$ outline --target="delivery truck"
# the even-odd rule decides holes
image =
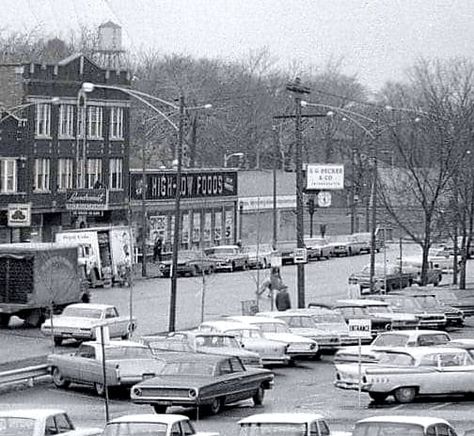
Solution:
[[[0,326],[4,327],[9,325],[10,318],[14,315],[23,319],[28,326],[38,327],[43,321],[50,310],[58,312],[71,303],[88,302],[90,297],[87,286],[83,286],[84,277],[78,265],[78,253],[76,245],[53,243],[17,243],[15,244],[0,244]]]
[[[82,259],[80,255],[80,263],[86,266],[86,275],[89,281],[91,287],[103,285],[107,286],[113,282],[119,283],[123,283],[123,270],[131,271],[132,265],[132,237],[129,226],[108,226],[106,227],[98,227],[67,230],[56,233],[55,238],[56,242],[69,243],[74,243],[84,248],[84,254]]]

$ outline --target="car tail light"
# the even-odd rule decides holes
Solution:
[[[139,388],[134,388],[133,391],[134,395],[139,396],[143,395],[142,394],[142,390]]]

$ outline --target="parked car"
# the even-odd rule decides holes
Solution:
[[[303,309],[294,309],[300,312],[310,315],[318,328],[331,334],[339,335],[341,346],[353,345],[358,343],[358,339],[353,337],[349,336],[349,328],[342,314],[332,309],[320,306],[318,307],[310,307]]]
[[[204,249],[204,252],[211,260],[215,262],[215,267],[216,271],[226,270],[231,272],[237,269],[244,270],[248,268],[248,255],[242,252],[242,249],[236,245],[223,245],[221,246],[216,246]]]
[[[470,338],[461,338],[459,339],[453,339],[446,345],[451,346],[452,346],[456,348],[460,348],[464,349],[469,352],[469,353],[474,360],[474,339]]]
[[[173,353],[158,376],[146,379],[131,388],[131,399],[134,403],[152,405],[156,413],[165,413],[168,406],[205,407],[213,414],[219,413],[226,404],[245,399],[251,398],[255,405],[261,405],[264,399],[265,391],[273,387],[273,373],[267,369],[245,368],[239,358],[225,356],[184,353]]]
[[[453,426],[447,421],[443,419],[432,417],[412,416],[395,415],[397,416],[379,416],[362,419],[356,422],[352,436],[386,435],[427,436],[443,435],[450,436],[458,436]]]
[[[316,358],[316,359],[320,357],[320,351],[317,342],[311,339],[292,333],[285,321],[271,317],[257,316],[231,316],[227,318],[232,320],[249,324],[258,327],[266,338],[284,344],[286,348],[286,354],[293,359],[306,358],[304,357]]]
[[[277,252],[281,257],[282,261],[282,265],[290,264],[294,264],[295,250],[296,252],[297,245],[295,241],[286,241],[284,242],[278,242],[277,245]]]
[[[393,294],[387,295],[381,295],[373,296],[373,297],[390,305],[394,312],[410,313],[416,316],[418,320],[419,328],[430,329],[444,329],[447,323],[447,319],[444,311],[434,310],[428,311],[420,305],[417,299],[409,296]]]
[[[187,416],[175,414],[138,414],[136,415],[126,415],[108,421],[103,432],[103,436],[122,436],[143,435],[166,436],[219,436],[219,433],[213,432],[197,432],[189,418]]]
[[[363,362],[370,363],[377,362],[379,357],[380,353],[393,348],[408,347],[443,346],[449,343],[451,339],[447,333],[442,331],[424,330],[412,330],[398,331],[381,333],[368,345],[362,345],[361,350],[361,357]],[[351,346],[342,348],[335,354],[334,361],[341,363],[354,362],[358,361],[359,351],[359,346]]]
[[[326,330],[319,329],[317,324],[314,321],[311,315],[297,310],[286,310],[288,311],[261,312],[256,314],[256,316],[273,317],[285,321],[292,333],[314,340],[318,345],[320,353],[336,351],[341,345],[340,335],[331,333]]]
[[[282,343],[265,338],[263,334],[259,328],[250,324],[229,320],[204,321],[199,327],[199,331],[206,332],[220,332],[235,336],[246,350],[252,351],[258,353],[264,366],[273,365],[286,365],[290,362],[290,358],[286,353],[287,345]]]
[[[447,321],[447,326],[463,326],[464,322],[464,313],[459,309],[454,308],[445,304],[438,300],[436,296],[436,292],[429,292],[423,291],[417,290],[419,291],[404,291],[398,294],[405,296],[410,296],[416,299],[419,304],[424,310],[429,311],[441,312],[445,314]]]
[[[393,395],[397,403],[410,403],[416,398],[427,396],[447,396],[451,394],[474,394],[474,362],[468,352],[464,349],[449,347],[431,347],[406,348],[402,350],[394,349],[381,355],[378,363],[374,365],[365,365],[362,371],[362,377],[360,389],[368,394],[374,401],[383,402],[389,396]],[[359,373],[358,363],[350,364],[336,365],[336,387],[355,390],[359,389],[358,377]]]
[[[177,275],[182,276],[196,276],[202,274],[212,274],[216,269],[216,261],[210,258],[202,252],[189,250],[178,252]],[[165,277],[170,277],[170,275],[172,264],[172,259],[161,261],[160,266],[159,266],[161,274]]]
[[[148,346],[159,356],[162,351],[176,351],[191,352],[209,354],[216,354],[239,357],[243,364],[247,367],[262,367],[262,362],[258,353],[245,349],[234,335],[225,333],[195,331],[188,331],[172,332],[166,335],[143,336],[140,340]]]
[[[438,301],[445,305],[452,307],[456,309],[462,310],[464,317],[469,317],[474,315],[474,297],[472,291],[468,290],[450,289],[437,289],[434,293]]]
[[[399,266],[392,264],[384,266],[383,264],[375,264],[374,275],[374,281],[378,282],[379,288],[381,291],[383,289],[387,293],[393,290],[412,286],[414,282],[413,274],[410,272],[400,272]],[[366,265],[362,270],[351,274],[348,279],[348,283],[351,284],[359,285],[361,293],[370,293],[370,265]]]
[[[74,436],[97,436],[102,434],[102,428],[76,428],[71,419],[66,411],[59,409],[12,409],[0,411],[0,434],[7,436],[21,436],[47,436],[51,435]]]
[[[445,246],[439,246],[430,248],[428,254],[428,260],[433,263],[434,268],[440,269],[444,273],[453,273],[454,258],[453,251]],[[458,255],[458,266],[460,266],[461,261],[461,257]]]
[[[276,252],[270,244],[261,244],[255,245],[244,246],[241,251],[248,256],[248,264],[249,268],[269,268],[271,265],[271,258]]]
[[[304,436],[350,436],[351,432],[337,431],[330,430],[327,420],[321,415],[314,413],[294,412],[292,413],[265,413],[252,415],[238,421],[240,429],[239,436],[260,436],[264,435],[285,436],[291,435]]]
[[[305,238],[305,244],[308,251],[307,252],[308,259],[315,259],[320,260],[324,258],[328,259],[333,256],[334,252],[333,246],[331,245],[329,241],[324,238]]]
[[[105,362],[107,387],[127,388],[147,377],[153,376],[159,373],[163,366],[163,362],[157,358],[147,346],[136,342],[128,341],[111,341],[105,344]],[[104,383],[102,346],[100,342],[91,341],[82,343],[74,354],[49,354],[48,359],[54,385],[59,388],[66,388],[72,383],[92,385],[98,395],[102,396],[105,392]]]
[[[78,341],[91,340],[96,340],[96,328],[102,325],[108,327],[110,338],[128,338],[129,332],[135,330],[137,322],[136,318],[132,318],[132,323],[129,316],[120,316],[116,306],[105,304],[77,303],[68,305],[60,315],[55,315],[53,323],[49,318],[41,325],[41,332],[48,336],[53,335],[55,344],[59,346],[66,339],[74,339]]]
[[[330,244],[332,248],[333,252],[333,256],[338,257],[343,256],[347,256],[352,255],[352,251],[350,248],[349,243],[347,239],[342,239],[339,237],[335,237],[337,238],[330,239]]]
[[[413,279],[413,283],[421,286],[423,284],[421,275],[422,265],[422,261],[421,257],[408,257],[404,256],[400,262],[399,258],[395,263],[400,267],[404,273],[408,273],[412,275]],[[443,275],[441,269],[434,266],[433,262],[429,260],[427,271],[426,281],[425,285],[433,284],[435,286],[439,286],[442,280]]]

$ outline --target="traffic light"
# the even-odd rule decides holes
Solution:
[[[307,204],[308,212],[311,216],[312,215],[315,213],[315,202],[314,197],[309,197],[308,201],[307,199]]]

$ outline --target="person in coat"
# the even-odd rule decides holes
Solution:
[[[288,291],[288,286],[284,286],[279,289],[279,290],[275,298],[275,304],[278,311],[284,311],[290,309],[291,309],[291,304],[290,297]]]

